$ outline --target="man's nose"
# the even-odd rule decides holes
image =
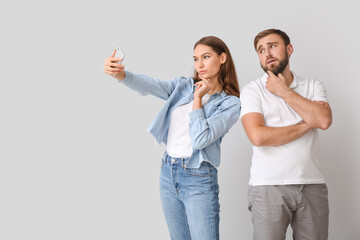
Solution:
[[[266,56],[271,56],[272,54],[271,53],[271,49],[270,48],[266,48],[265,51]]]

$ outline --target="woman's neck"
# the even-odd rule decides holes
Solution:
[[[214,86],[213,84],[212,89],[207,93],[210,94],[212,94],[210,95],[221,92],[222,91],[222,87],[217,79],[214,81]]]

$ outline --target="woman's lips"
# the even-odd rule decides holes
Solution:
[[[206,70],[203,70],[198,72],[200,73],[198,74],[202,75],[206,73]]]

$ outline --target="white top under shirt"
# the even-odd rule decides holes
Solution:
[[[253,151],[251,173],[249,184],[254,186],[259,185],[276,185],[299,184],[309,184],[324,183],[325,181],[320,169],[319,155],[320,151],[319,144],[318,129],[314,128],[299,138],[289,143],[278,146],[253,146]],[[293,125],[302,121],[302,119],[283,99],[269,92],[265,87],[268,75],[266,73],[263,77],[251,82],[242,89],[240,98],[242,107],[240,116],[241,118],[248,113],[254,112],[261,113],[264,117],[265,125],[271,127],[279,127]],[[308,99],[314,101],[328,101],[325,87],[321,82],[310,79],[297,76],[292,72],[294,79],[290,86],[295,92]]]
[[[167,144],[167,152],[171,157],[178,158],[189,158],[193,154],[193,150],[190,137],[189,130],[189,125],[190,121],[189,114],[192,110],[193,106],[193,101],[182,105],[178,107],[172,112],[170,122]],[[202,105],[205,105],[208,101],[211,95],[206,93],[202,98]]]

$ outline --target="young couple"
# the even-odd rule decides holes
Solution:
[[[320,170],[318,128],[326,129],[331,125],[332,117],[324,85],[320,82],[298,76],[290,70],[289,59],[293,51],[293,47],[287,34],[277,29],[269,29],[259,33],[254,39],[254,46],[265,74],[260,78],[245,86],[242,91],[240,108],[240,93],[236,71],[229,49],[221,39],[213,36],[204,37],[195,43],[193,53],[195,71],[193,77],[178,77],[166,82],[126,71],[118,58],[114,58],[115,51],[105,62],[104,67],[105,73],[112,76],[128,87],[143,95],[151,94],[165,100],[164,106],[149,128],[149,130],[159,143],[163,142],[167,147],[162,159],[160,179],[160,191],[163,210],[172,240],[210,240],[219,239],[219,189],[217,175],[217,168],[220,163],[220,145],[224,136],[235,123],[240,115],[245,130],[253,145],[253,152],[249,193],[249,208],[251,212],[254,229],[254,240],[285,240],[287,226],[291,223],[294,239],[305,239],[320,240],[327,239],[329,210],[326,185]]]

